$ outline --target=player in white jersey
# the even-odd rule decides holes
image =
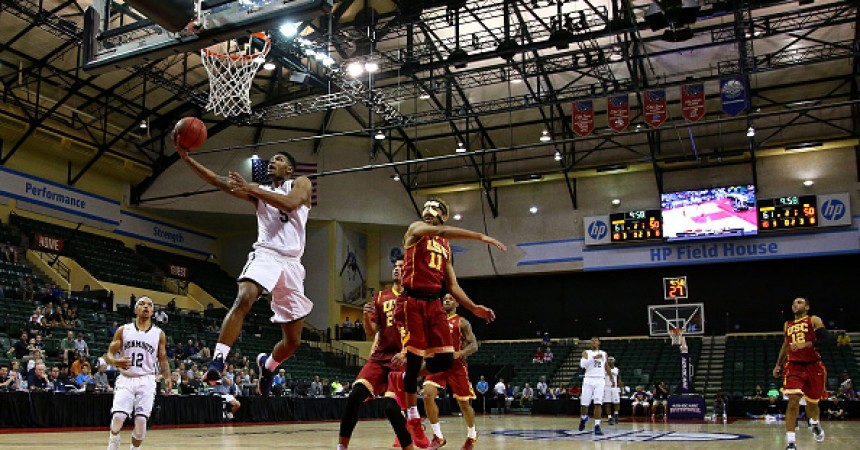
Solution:
[[[306,176],[290,180],[296,165],[294,158],[286,152],[279,152],[270,158],[268,167],[269,185],[249,183],[239,174],[231,171],[227,177],[217,175],[189,156],[186,150],[179,146],[174,135],[174,144],[181,158],[206,182],[233,196],[254,204],[258,223],[258,238],[238,279],[238,293],[234,303],[223,322],[213,356],[203,380],[211,384],[220,379],[229,350],[240,334],[244,319],[253,304],[262,294],[271,293],[273,316],[270,321],[280,324],[283,338],[274,347],[270,355],[261,352],[257,357],[260,374],[257,392],[263,396],[269,396],[274,375],[280,363],[290,357],[299,346],[304,319],[311,311],[313,304],[304,294],[305,271],[301,261],[305,246],[306,224],[311,205],[312,184]]]
[[[605,376],[605,384],[603,404],[608,404],[607,413],[610,425],[617,424],[619,419],[620,399],[620,386],[619,369],[615,365],[615,358],[611,356],[607,358],[607,365],[610,373]]]
[[[593,402],[595,420],[594,435],[603,435],[600,426],[600,420],[602,416],[602,406],[604,395],[604,391],[606,384],[606,376],[610,374],[607,364],[607,354],[603,351],[599,349],[600,342],[598,337],[592,337],[591,342],[591,350],[582,351],[580,366],[585,369],[585,373],[580,400],[581,406],[581,419],[578,430],[583,431],[588,420],[588,408]]]
[[[172,382],[166,352],[166,338],[161,329],[152,323],[153,303],[149,297],[143,296],[135,304],[136,317],[134,321],[118,328],[104,358],[107,363],[118,368],[120,373],[115,382],[115,390],[111,412],[112,416],[108,450],[118,450],[120,443],[120,432],[127,417],[133,417],[133,425],[131,450],[139,450],[146,433],[146,424],[153,406],[156,389],[156,361],[158,364],[167,390],[170,390]]]

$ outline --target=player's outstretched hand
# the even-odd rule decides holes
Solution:
[[[363,314],[371,316],[375,313],[375,309],[374,304],[373,302],[366,302],[363,306]]]
[[[130,358],[126,357],[120,357],[122,358],[117,358],[114,360],[115,364],[115,366],[121,369],[128,370],[131,366],[131,362]]]
[[[502,243],[496,239],[492,237],[484,235],[481,240],[484,243],[495,246],[497,248],[503,251],[507,251],[507,247]]]
[[[472,312],[480,318],[484,319],[488,323],[492,323],[495,319],[495,315],[493,310],[482,305],[477,305],[475,309]]]
[[[179,143],[178,136],[175,129],[170,134],[171,140],[177,152],[183,160],[188,160],[188,154],[186,149],[182,147]]]

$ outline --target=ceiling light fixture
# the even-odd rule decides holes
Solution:
[[[335,61],[334,60],[331,56],[327,55],[325,56],[324,56],[321,62],[325,67],[329,67],[334,64]]]
[[[453,219],[457,221],[463,220],[461,214],[457,213],[458,214],[454,214]]]
[[[276,68],[276,64],[273,62],[269,62],[271,61],[264,63],[263,68],[265,70],[273,70]]]
[[[455,150],[456,153],[464,153],[468,150],[465,147],[463,142],[458,142],[458,145],[456,149]]]
[[[616,205],[616,206],[620,204],[621,202],[621,200],[617,198],[616,198],[611,201],[612,205]]]
[[[260,159],[258,155],[256,154],[252,154],[251,158],[250,159],[252,160],[256,160]]]
[[[430,94],[423,90],[419,96],[419,99],[426,100],[431,98]]]
[[[753,126],[750,126],[747,131],[746,134],[746,136],[751,138],[755,136],[756,134],[756,132]]]
[[[279,31],[286,37],[292,37],[296,35],[298,31],[297,24],[289,22],[280,26]]]
[[[369,73],[374,73],[378,72],[379,68],[378,62],[374,61],[369,61],[364,64],[364,69]]]
[[[351,62],[347,67],[347,71],[350,76],[354,78],[361,76],[364,71],[364,67],[361,63],[357,62]]]
[[[396,173],[390,177],[394,181],[400,181],[400,177],[399,174]]]
[[[510,79],[510,83],[513,84],[520,84],[524,81],[518,76],[514,76]]]
[[[532,206],[529,208],[529,212],[532,214],[536,214],[538,211],[538,207],[536,206]]]
[[[552,138],[549,133],[548,129],[544,129],[541,134],[539,140],[544,143],[549,142],[553,139]]]
[[[556,161],[560,161],[562,160],[562,156],[560,152],[558,151],[556,151],[554,156],[554,160]]]
[[[803,180],[803,185],[807,187],[810,187],[814,185],[814,181],[812,180],[805,180],[804,182]]]
[[[386,137],[385,136],[382,130],[378,130],[374,137],[377,140],[385,140]]]
[[[142,129],[146,129],[148,128],[148,124],[146,120],[144,119],[140,121],[139,128]]]

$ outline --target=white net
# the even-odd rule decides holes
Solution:
[[[252,37],[264,42],[263,49],[255,50],[253,45],[239,45],[233,41],[213,47],[201,50],[201,58],[210,80],[210,87],[209,98],[206,109],[224,117],[233,117],[238,115],[251,113],[250,89],[254,77],[260,67],[264,63],[271,46],[269,38],[261,33],[254,33]]]
[[[670,328],[669,333],[671,340],[672,345],[681,345],[683,336],[683,329],[679,328]]]

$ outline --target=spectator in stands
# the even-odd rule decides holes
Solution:
[[[855,400],[857,397],[856,392],[853,388],[853,382],[847,370],[841,373],[840,378],[839,394],[845,396],[849,400]]]
[[[48,390],[48,386],[49,380],[46,371],[46,366],[42,360],[38,360],[32,370],[28,372],[28,389],[31,391],[44,391]]]
[[[57,392],[66,392],[66,388],[60,378],[60,370],[59,366],[55,366],[51,367],[50,372],[48,376],[48,389]]]
[[[74,338],[74,331],[68,331],[66,337],[60,341],[60,350],[61,356],[65,364],[69,364],[70,359],[73,358],[75,349]]]
[[[331,382],[331,389],[332,395],[340,395],[342,394],[344,390],[343,386],[340,382],[337,377]]]
[[[0,366],[0,392],[12,391],[16,390],[15,382],[16,378],[10,375],[10,368],[4,364]]]
[[[196,363],[192,363],[190,367],[187,371],[187,375],[189,379],[189,380],[193,379],[198,371],[198,366]]]
[[[533,356],[532,363],[535,364],[543,364],[544,360],[544,354],[541,346],[538,346]]]
[[[171,313],[175,313],[176,311],[176,305],[175,298],[173,298],[168,302],[167,307],[167,311]]]
[[[3,260],[8,263],[18,263],[18,256],[17,251],[15,247],[11,245],[11,242],[6,242],[2,250]]]
[[[77,359],[71,364],[70,372],[72,376],[76,377],[82,373],[85,366],[88,374],[91,370],[91,366],[85,355],[76,352]]]
[[[489,389],[489,385],[482,374],[480,378],[475,387],[476,391],[476,396],[475,407],[478,412],[486,413],[486,403],[487,393]]]
[[[99,356],[96,366],[97,368],[101,368],[101,366],[105,366],[105,371],[107,375],[110,379],[114,379],[117,374],[117,369],[113,366],[107,363],[107,362],[103,356]],[[94,376],[95,378],[95,373]]]
[[[353,332],[353,323],[347,315],[342,325],[342,332],[341,339],[351,339]]]
[[[117,321],[113,321],[111,325],[108,328],[108,332],[109,336],[114,336],[116,332],[117,329],[119,328],[118,325]]]
[[[42,334],[44,328],[39,320],[40,314],[38,309],[32,313],[30,319],[27,323],[25,327],[27,332],[28,338],[34,338],[38,335]]]
[[[14,343],[7,352],[7,356],[8,356],[14,353],[14,358],[18,360],[24,360],[29,357],[27,332],[22,332],[19,340]]]
[[[198,341],[196,345],[197,345],[199,351],[198,354],[202,360],[207,360],[207,361],[211,359],[211,351],[209,347]]]
[[[20,363],[17,359],[10,362],[9,376],[15,380],[10,384],[11,390],[22,391],[26,391],[26,384],[21,371]]]
[[[163,307],[159,307],[153,318],[156,321],[157,325],[162,326],[168,323],[169,317],[167,313]]]
[[[37,335],[35,339],[33,341],[33,345],[42,355],[44,358],[45,352],[45,345],[41,335]]]
[[[552,362],[554,358],[554,355],[550,347],[547,347],[545,353],[544,351],[544,355],[543,362],[548,364]]]
[[[56,305],[50,312],[47,317],[48,325],[53,328],[66,328],[66,324],[64,318],[64,311],[61,305]]]
[[[524,387],[521,394],[521,403],[522,407],[530,407],[534,396],[534,390],[530,387],[529,383],[525,383]]]
[[[81,373],[76,377],[75,382],[76,386],[80,389],[84,389],[86,384],[94,384],[94,380],[92,375],[90,373],[90,368],[89,364],[88,364],[81,367]]]
[[[80,354],[88,357],[90,354],[88,346],[84,338],[83,333],[79,332],[76,339],[74,343],[75,345],[75,350]]]
[[[132,310],[133,311],[136,305],[137,298],[136,297],[134,293],[133,292],[130,296],[129,301],[129,306]]]
[[[309,396],[323,396],[323,391],[322,384],[318,375],[316,375],[310,386]]]
[[[752,394],[752,398],[755,399],[765,399],[766,396],[760,384],[756,384]]]
[[[851,341],[851,337],[844,331],[840,331],[837,337],[837,346],[841,346],[850,347]]]
[[[62,288],[55,284],[53,284],[51,288],[51,297],[58,300],[62,300],[63,299],[65,294]]]
[[[192,359],[190,358],[197,359],[195,356],[198,352],[198,350],[194,345],[194,343],[192,339],[188,339],[183,351],[187,358]]]
[[[60,366],[60,373],[59,378],[62,383],[67,386],[73,385],[73,377],[69,371],[69,366],[64,364]]]
[[[669,391],[664,381],[660,380],[654,387],[654,391],[652,413],[652,420],[657,414],[657,410],[661,411],[658,416],[662,418],[666,416]]]
[[[34,302],[35,288],[31,276],[27,275],[21,282],[21,287],[23,298],[26,301],[32,303]]]
[[[643,415],[647,417],[649,413],[650,409],[651,401],[651,396],[649,392],[645,391],[643,386],[639,385],[636,388],[631,398],[632,402],[632,410],[634,418],[637,414],[637,411],[641,410]]]
[[[575,399],[580,397],[582,392],[582,390],[581,386],[571,384],[568,389],[568,394],[570,397]]]
[[[499,415],[507,411],[506,404],[506,397],[507,399],[506,390],[506,386],[503,378],[500,378],[494,387],[494,391],[496,398]]]
[[[66,326],[70,328],[74,328],[78,327],[78,323],[77,306],[73,306],[69,308],[66,308],[65,313],[65,318]]]
[[[545,398],[547,394],[548,388],[548,387],[545,381],[545,378],[542,376],[537,384],[536,387],[537,390],[535,394],[537,398]]]
[[[279,397],[284,395],[286,388],[286,384],[285,369],[281,368],[278,373],[274,376],[272,386],[272,391],[274,396]]]
[[[561,383],[553,390],[553,394],[556,399],[566,398],[567,396],[567,391],[563,386]]]
[[[101,363],[98,367],[97,373],[93,377],[95,385],[97,390],[104,392],[112,392],[113,390],[110,385],[109,379],[107,373],[107,365]]]
[[[550,336],[548,332],[544,332],[543,335],[542,340],[542,344],[548,348],[551,344],[551,340]]]
[[[828,418],[833,419],[844,419],[847,413],[846,410],[846,397],[841,394],[830,398],[825,412]]]
[[[727,398],[726,394],[722,392],[715,393],[715,396],[713,406],[714,415],[713,416],[715,420],[720,417],[726,420],[727,416]]]
[[[196,383],[192,383],[193,379],[189,377],[187,372],[181,372],[181,381],[179,387],[179,391],[181,395],[197,395],[197,387]]]

